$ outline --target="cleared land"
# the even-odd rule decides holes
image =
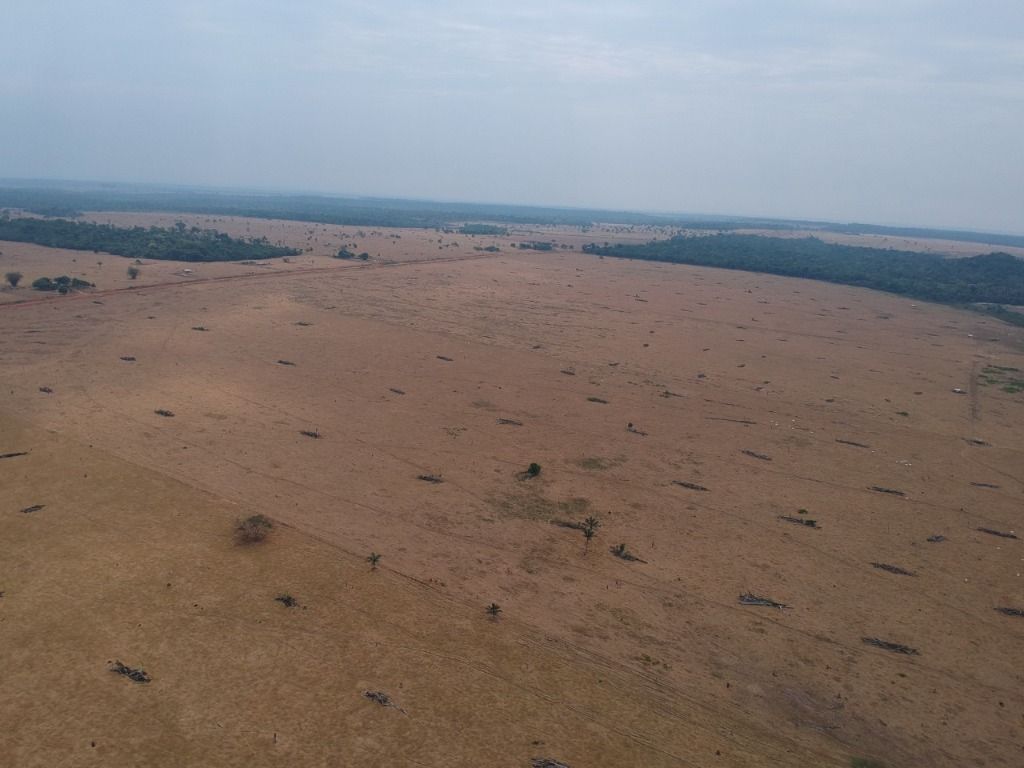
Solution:
[[[1024,368],[1024,330],[964,312],[853,288],[753,274],[553,252],[511,251],[506,243],[535,238],[521,231],[502,238],[274,222],[147,215],[145,223],[185,222],[292,244],[307,237],[310,253],[268,266],[147,264],[134,284],[124,274],[128,259],[96,256],[118,275],[92,293],[46,298],[20,288],[0,310],[0,454],[25,453],[0,460],[0,719],[0,762],[16,765],[529,765],[532,758],[551,757],[572,766],[848,766],[858,756],[890,766],[1018,766],[1024,758],[1023,619],[995,609],[1024,607],[1022,393],[1012,383]],[[73,273],[79,254],[4,243],[3,267],[23,248],[46,274]],[[236,519],[256,512],[278,521],[265,543],[239,547],[231,535]],[[373,257],[365,266],[329,258],[348,239]],[[551,524],[592,516],[602,523],[588,548],[580,531]],[[144,669],[153,681],[142,685],[108,671],[113,660]],[[913,656],[863,642],[866,637],[915,649]],[[789,608],[742,604],[741,594],[767,598]],[[384,708],[363,695],[379,689],[398,705]],[[612,230],[545,237],[613,239]],[[622,560],[608,550],[621,543],[644,562]],[[132,214],[99,214],[95,219],[127,224]],[[531,461],[542,465],[538,478],[519,478]],[[385,555],[376,571],[364,561],[372,550]],[[504,609],[496,621],[483,612],[493,600]]]

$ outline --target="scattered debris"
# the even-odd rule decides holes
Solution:
[[[174,417],[175,414],[171,411],[164,409],[158,409],[153,412],[156,414],[165,417]]]
[[[903,497],[906,495],[904,492],[894,489],[884,487],[880,486],[871,486],[867,489],[877,492]]]
[[[647,432],[640,430],[631,422],[629,422],[626,429],[630,432],[636,434],[640,436],[647,436],[648,434]]]
[[[24,508],[19,511],[24,514],[30,514],[41,510],[46,506],[41,504],[37,504]]]
[[[674,397],[678,397],[680,398],[685,397],[684,395],[672,392],[668,390],[664,390],[660,396],[664,398]]]
[[[915,576],[916,574],[900,567],[888,564],[875,562],[871,562],[871,564],[874,568],[883,570],[894,574],[908,576]]]
[[[196,331],[200,331],[204,332],[209,330],[207,327],[203,326],[194,326],[193,325],[192,330]]]
[[[945,536],[940,534],[929,536],[926,540],[929,542],[935,543],[942,542],[947,540]]]
[[[572,376],[576,375],[574,368],[567,368],[560,371],[563,374]]]
[[[801,525],[807,527],[816,528],[818,527],[817,520],[813,519],[796,517],[784,515],[780,515],[778,519],[785,521]]]
[[[119,359],[126,362],[135,362],[137,357],[133,356],[125,355],[127,356],[121,356]]]
[[[448,362],[452,362],[453,360],[454,359],[445,356],[437,355],[437,359]]]
[[[615,556],[626,561],[645,563],[647,562],[627,550],[625,543],[621,543],[610,548],[609,551]]]
[[[837,438],[834,442],[838,443],[866,449],[870,447],[868,445],[853,441],[850,440]]]
[[[300,434],[314,439],[321,439],[322,435],[319,432],[317,428],[313,430],[300,430]]]
[[[519,479],[528,479],[537,477],[542,471],[541,465],[535,462],[531,462],[526,470],[518,475]]]
[[[379,704],[384,707],[390,707],[396,709],[404,714],[405,710],[400,707],[385,693],[381,691],[376,691],[366,690],[363,694],[366,698]]]
[[[37,391],[44,393],[49,394],[53,393],[53,389],[47,386],[40,386]]]
[[[714,417],[710,416],[708,417],[704,417],[708,420],[721,421],[741,424],[746,425],[755,425],[758,423],[752,420],[746,419],[739,419],[723,417]]]
[[[992,489],[999,489],[1000,487],[999,485],[990,483],[982,482],[971,482],[970,484],[975,487],[978,487]]]
[[[430,474],[422,474],[417,476],[417,479],[427,482],[437,484],[444,482],[440,475]]]
[[[280,359],[276,361],[276,362],[281,365],[288,366],[296,366],[296,363],[293,362],[288,360]]]
[[[673,480],[672,479],[671,483],[691,490],[700,491],[708,491],[709,489],[703,486],[698,484],[685,481]]]
[[[998,607],[994,610],[1005,615],[1010,616],[1020,617],[1024,618],[1024,609],[1007,607]]]
[[[743,449],[741,453],[760,460],[767,461],[773,461],[769,456],[762,454],[749,450]]]
[[[739,596],[738,600],[740,604],[745,605],[761,606],[777,608],[781,610],[789,607],[788,605],[763,597],[757,596],[751,593],[744,593]]]
[[[1004,532],[984,527],[977,527],[977,531],[1004,538],[1013,539],[1019,538],[1012,532]]]
[[[608,401],[594,396],[589,396],[591,397],[587,397],[587,401],[602,404],[608,404]]]
[[[956,394],[964,395],[968,393],[967,392],[961,388],[953,388],[951,391]]]
[[[973,445],[986,447],[990,445],[990,444],[983,440],[976,438],[964,438],[965,442]]]
[[[539,757],[531,758],[531,768],[570,768],[569,765],[551,758]]]
[[[497,418],[497,423],[502,425],[523,426],[522,422],[517,420],[506,418]]]
[[[582,530],[586,527],[584,523],[580,522],[557,519],[551,519],[551,524],[561,527],[577,530]]]
[[[405,395],[406,393],[405,391],[397,388],[389,388],[389,391],[396,394],[401,395]]]
[[[298,321],[297,320],[296,325],[304,327],[312,326],[314,324],[313,323],[306,321]]]
[[[111,671],[120,675],[127,677],[137,683],[147,683],[151,682],[151,678],[142,668],[133,668],[126,665],[119,661],[113,661],[111,667]]]
[[[289,594],[283,594],[274,598],[274,600],[289,608],[297,607],[299,604],[298,600],[293,596]]]
[[[865,644],[871,645],[882,649],[906,655],[920,655],[918,650],[902,644],[882,640],[878,638],[867,637],[863,637],[862,640]]]
[[[17,452],[13,452],[2,454],[0,454],[0,460],[18,457],[28,455],[28,451],[21,451]]]

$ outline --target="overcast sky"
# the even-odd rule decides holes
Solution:
[[[0,7],[0,177],[163,182],[459,200],[758,215],[1024,231],[1024,0],[761,0],[590,2],[579,0],[376,0],[5,0]]]

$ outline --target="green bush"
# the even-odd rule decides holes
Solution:
[[[79,278],[73,278],[66,275],[62,275],[54,278],[44,277],[37,278],[32,284],[33,289],[41,291],[58,291],[61,293],[66,293],[72,289],[90,288],[95,287],[94,284]]]
[[[236,537],[243,543],[255,543],[264,540],[273,527],[272,520],[261,514],[256,514],[239,521],[236,530]]]

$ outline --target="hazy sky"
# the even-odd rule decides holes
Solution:
[[[34,177],[245,186],[441,199],[763,215],[1024,231],[1024,0],[752,0],[620,2],[557,0],[380,0],[372,2],[332,0],[3,0],[0,10],[0,177]]]

